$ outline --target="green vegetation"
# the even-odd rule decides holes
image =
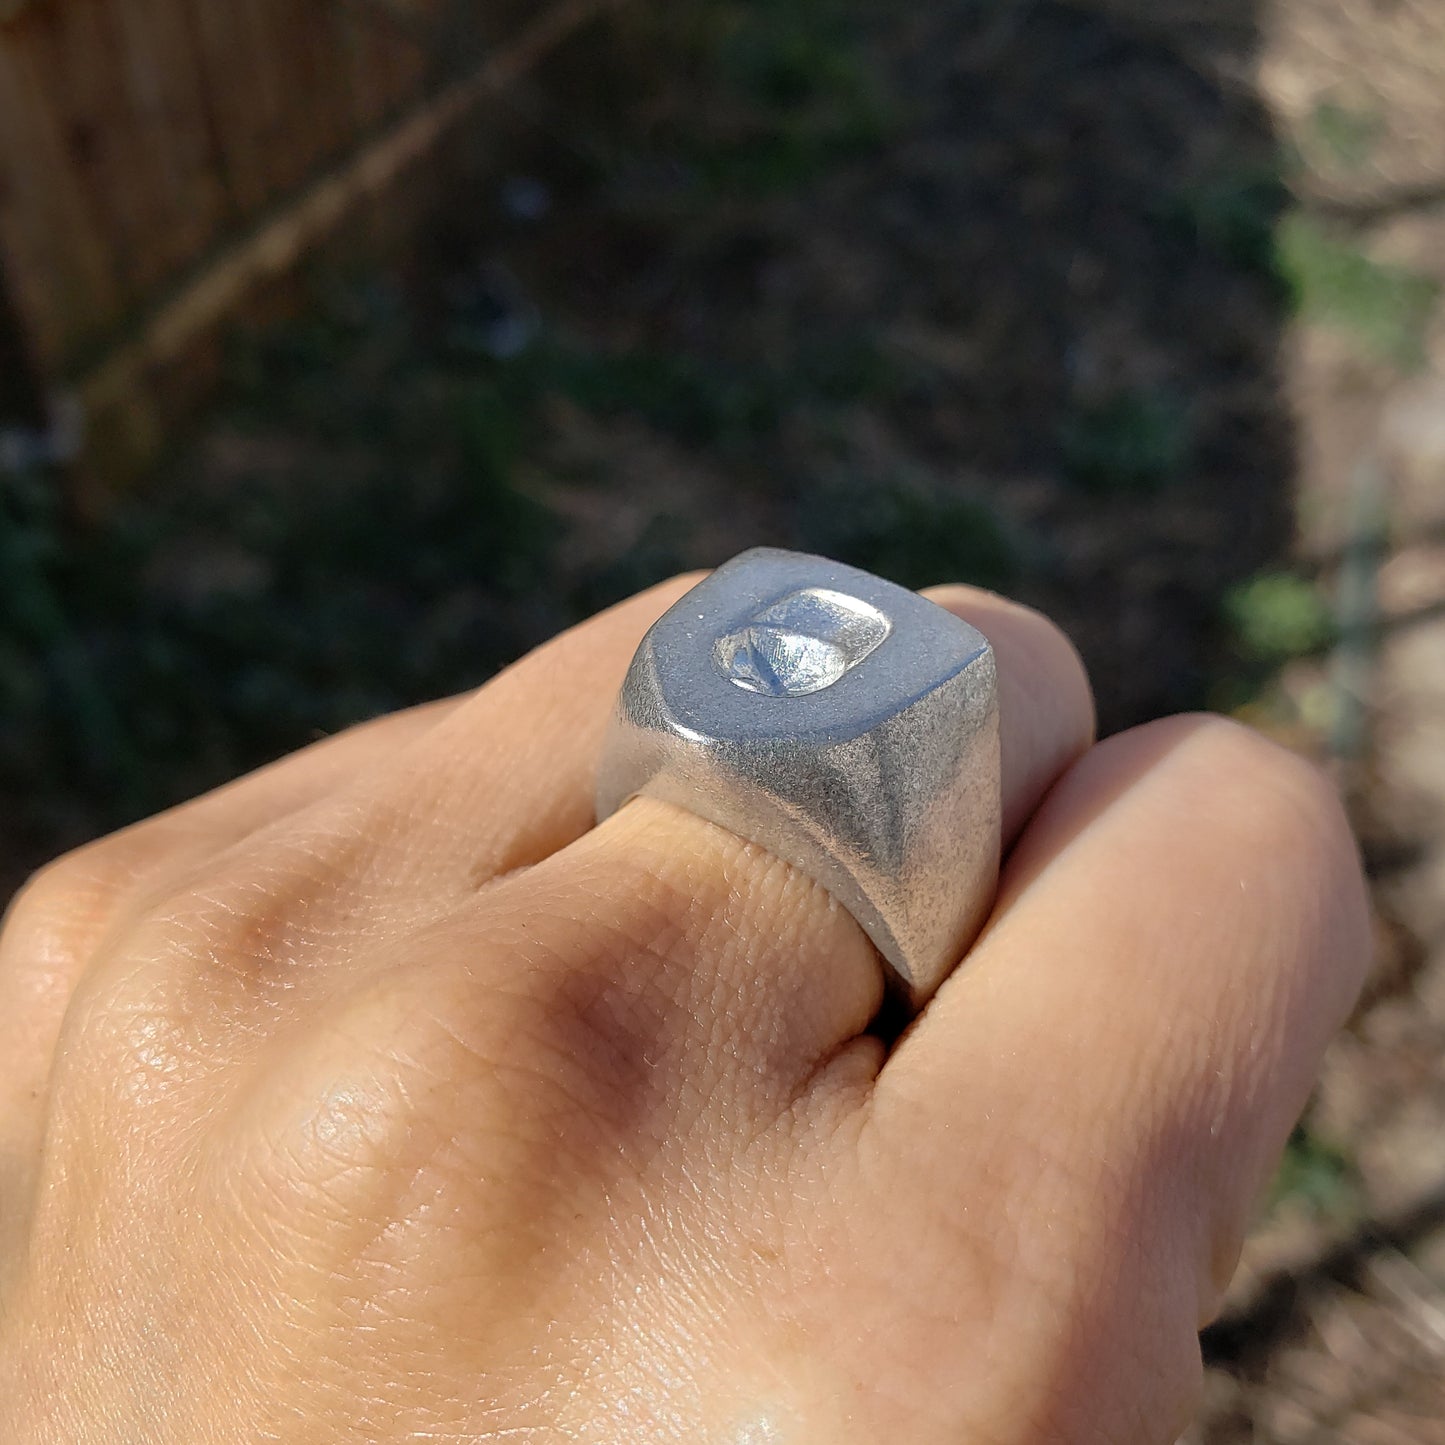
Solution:
[[[1199,245],[1240,266],[1270,275],[1276,267],[1275,227],[1289,197],[1279,165],[1224,169],[1174,191],[1163,208],[1163,218],[1186,231]]]
[[[1358,1199],[1358,1176],[1353,1162],[1346,1153],[1301,1124],[1292,1133],[1270,1191],[1269,1208],[1273,1210],[1288,1206],[1300,1207],[1317,1216],[1340,1217],[1351,1213]]]
[[[712,190],[747,196],[793,191],[814,179],[833,163],[873,147],[889,133],[895,108],[859,42],[862,8],[846,0],[713,0],[707,4],[673,7],[644,22],[655,32],[651,46],[674,56],[677,73],[690,90],[689,104],[659,127],[654,142]]]
[[[1424,333],[1439,290],[1432,278],[1372,260],[1346,232],[1334,230],[1303,208],[1289,209],[1285,170],[1308,169],[1298,157],[1293,165],[1227,170],[1176,190],[1162,208],[1162,219],[1186,231],[1197,244],[1234,263],[1271,277],[1280,285],[1293,312],[1307,322],[1327,326],[1357,339],[1369,353],[1408,371],[1422,364]],[[1316,114],[1313,127],[1323,148],[1339,163],[1363,164],[1378,135],[1373,117],[1326,104]]]
[[[714,60],[719,81],[747,104],[750,120],[697,150],[695,157],[713,184],[759,191],[792,189],[815,175],[835,158],[857,153],[877,144],[888,132],[888,110],[875,79],[868,73],[837,6],[814,0],[750,0],[730,7]]]
[[[1296,213],[1285,218],[1277,232],[1278,267],[1297,313],[1305,320],[1334,328],[1358,339],[1369,352],[1408,371],[1424,362],[1423,337],[1439,290],[1434,280],[1407,270],[1376,263],[1348,239],[1333,234],[1308,215]]]
[[[1384,131],[1384,120],[1378,110],[1351,105],[1328,99],[1319,103],[1311,114],[1308,129],[1309,141],[1332,163],[1346,170],[1354,171],[1365,167],[1371,160]]]
[[[982,498],[962,494],[925,479],[843,473],[802,492],[798,506],[798,532],[801,546],[838,558],[915,588],[957,579],[1000,589],[1017,579],[1022,565],[1021,549],[995,508]]]
[[[1192,441],[1189,412],[1172,393],[1162,390],[1133,390],[1123,392],[1083,409],[1066,424],[1062,438],[1064,470],[1074,483],[1099,495],[1151,496],[1180,477],[1188,465]]]
[[[35,790],[35,805],[47,814],[62,812],[66,780],[103,785],[119,798],[123,808],[144,805],[144,786],[101,665],[73,623],[68,583],[73,559],[63,542],[57,497],[48,479],[36,474],[0,475],[0,616],[6,623],[0,631],[0,777],[41,781],[51,786]],[[58,820],[48,816],[36,820],[41,826]]]
[[[1334,640],[1335,626],[1329,607],[1317,588],[1308,581],[1291,573],[1279,572],[1258,576],[1232,589],[1225,599],[1226,614],[1240,649],[1248,660],[1271,665],[1321,651]]]
[[[473,684],[532,639],[499,608],[498,599],[539,587],[534,572],[549,545],[550,519],[496,471],[485,416],[472,406],[460,409],[451,429],[458,475],[421,472],[405,479],[386,465],[349,476],[304,469],[273,477],[247,476],[225,497],[136,500],[95,530],[71,535],[46,501],[48,486],[6,482],[0,540],[5,559],[3,609],[7,622],[0,644],[0,778],[38,814],[10,818],[22,830],[66,834],[72,814],[82,831],[116,826],[362,717]]]
[[[692,356],[643,349],[609,352],[574,346],[543,348],[528,361],[525,382],[539,394],[558,393],[601,417],[633,415],[684,444],[733,450],[773,431],[778,424],[782,393],[767,372],[706,361]]]
[[[680,353],[641,348],[616,351],[594,349],[577,342],[545,337],[532,352],[507,368],[514,389],[535,398],[554,393],[601,417],[633,416],[681,443],[733,454],[773,435],[789,409],[830,408],[886,396],[894,378],[887,360],[871,343],[863,340],[807,347],[784,367],[766,364],[742,365]]]

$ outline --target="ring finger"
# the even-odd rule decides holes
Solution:
[[[553,937],[561,958],[610,932],[614,939],[654,927],[671,940],[665,967],[689,970],[693,986],[729,985],[728,969],[744,967],[778,1000],[789,977],[807,980],[812,963],[831,957],[829,989],[814,992],[825,1016],[799,1015],[776,1039],[785,1054],[807,1062],[864,1027],[877,1006],[882,970],[860,929],[807,879],[720,829],[673,809],[635,805],[591,833],[593,780],[601,735],[628,662],[649,625],[696,579],[682,578],[635,598],[547,645],[454,709],[388,762],[207,863],[195,879],[152,907],[146,921],[171,974],[158,993],[145,978],[135,981],[148,1000],[205,987],[216,1027],[230,1031],[258,992],[289,1014],[384,956],[383,940],[401,940],[459,912],[518,917],[538,910],[534,930]],[[1005,847],[1058,775],[1092,740],[1092,702],[1082,666],[1064,635],[1039,614],[979,590],[936,589],[932,599],[978,627],[992,641],[998,666]],[[354,964],[338,963],[330,943],[341,925],[368,941]],[[484,886],[517,870],[546,862],[499,888]],[[581,976],[609,967],[595,956],[577,965]],[[719,1011],[716,1002],[696,1015],[704,1021]],[[194,1017],[191,1004],[178,998],[176,1010]],[[264,885],[265,908],[257,907],[258,880]],[[193,960],[177,974],[175,958]]]

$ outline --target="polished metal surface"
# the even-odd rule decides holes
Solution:
[[[599,769],[596,816],[605,818],[637,794],[663,799],[729,829],[791,863],[825,886],[861,924],[891,968],[892,982],[913,1008],[921,1005],[955,965],[983,922],[996,885],[1000,847],[999,739],[994,657],[984,635],[940,607],[873,575],[826,559],[772,549],[754,549],[727,563],[682,598],[650,630],[636,654],[619,697]]]

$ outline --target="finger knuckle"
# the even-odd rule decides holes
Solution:
[[[74,850],[40,869],[18,890],[0,922],[0,953],[59,961],[78,954],[101,921],[108,901],[113,898],[125,873],[121,847],[109,839]]]
[[[203,861],[185,876],[162,880],[135,910],[130,933],[130,949],[169,959],[178,972],[209,979],[225,993],[238,980],[253,991],[290,987],[313,966],[336,957],[339,932],[369,913],[375,859],[402,825],[388,808],[373,805],[354,817],[322,817],[313,826],[248,839],[226,854]]]
[[[1267,739],[1253,729],[1232,720],[1215,717],[1202,724],[1201,733],[1209,752],[1212,775],[1221,783],[1221,795],[1234,814],[1247,820],[1261,844],[1286,850],[1297,856],[1300,849],[1315,849],[1331,855],[1353,854],[1352,834],[1338,791],[1323,771],[1308,759]]]

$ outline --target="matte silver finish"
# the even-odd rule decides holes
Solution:
[[[599,821],[637,795],[655,796],[709,819],[792,863],[827,888],[864,928],[892,970],[892,981],[915,1009],[954,967],[982,924],[996,885],[1000,850],[999,736],[994,656],[982,633],[918,595],[857,569],[814,556],[757,548],[733,559],[680,599],[649,631],[635,656],[620,695],[600,764],[596,802]]]

